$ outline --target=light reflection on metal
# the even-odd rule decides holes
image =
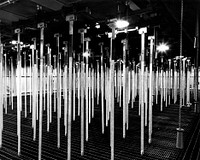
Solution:
[[[129,22],[125,20],[120,19],[115,22],[116,28],[121,29],[125,28],[129,26]]]

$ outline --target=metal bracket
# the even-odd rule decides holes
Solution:
[[[43,22],[40,23],[36,26],[39,28],[45,28],[46,26],[47,25]]]
[[[58,33],[56,33],[55,32],[54,37],[58,37],[56,38],[61,37],[62,37],[62,34]]]
[[[76,16],[72,14],[73,15],[70,15],[66,16],[66,21],[76,21],[77,19],[77,17]]]
[[[139,29],[139,34],[147,33],[147,27],[144,27],[142,28]]]
[[[148,40],[151,40],[156,38],[153,36],[148,36]]]
[[[31,39],[34,43],[36,41],[36,37],[35,37]]]
[[[82,28],[78,30],[78,33],[87,33],[87,30],[83,28]]]
[[[121,42],[124,46],[125,44],[126,51],[128,49],[128,45],[126,44],[128,44],[128,40],[127,39],[123,39]]]
[[[120,43],[126,44],[127,40],[126,39],[124,39],[120,41],[122,42]]]
[[[83,40],[87,42],[91,41],[92,40],[88,37]]]
[[[20,28],[18,28],[14,30],[14,33],[20,33],[21,32]]]
[[[63,41],[63,44],[67,45],[68,43],[68,41]]]
[[[191,103],[187,103],[187,105],[185,106],[189,107],[193,104]]]
[[[102,42],[101,41],[98,45],[102,47],[103,47],[104,43]]]
[[[183,56],[178,56],[174,57],[176,58],[176,60],[182,59],[181,60],[185,57]]]
[[[99,45],[101,48],[101,52],[103,55],[103,47],[104,43],[102,42],[100,42]]]
[[[112,38],[112,33],[108,33],[108,38]]]

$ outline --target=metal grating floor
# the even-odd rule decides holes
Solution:
[[[140,154],[140,118],[138,115],[138,110],[137,103],[135,103],[135,107],[129,110],[130,116],[129,118],[130,122],[130,126],[125,139],[122,138],[122,109],[116,105],[115,110],[115,160],[152,160],[181,159],[180,155],[184,150],[177,149],[175,145],[176,143],[176,129],[178,125],[178,105],[173,105],[166,107],[162,113],[159,110],[159,106],[154,105],[153,118],[153,137],[151,145],[147,143],[147,127],[145,131],[145,153],[142,157]],[[16,107],[12,111],[9,106],[8,114],[4,116],[3,146],[0,150],[0,159],[5,160],[22,159],[27,160],[32,160],[37,159],[38,153],[38,141],[32,141],[31,114],[28,114],[28,118],[22,118],[22,151],[20,156],[17,155],[17,129],[16,120],[17,120]],[[89,141],[85,143],[85,152],[84,156],[80,156],[80,117],[76,116],[76,121],[73,121],[72,126],[72,160],[106,160],[110,159],[109,132],[109,127],[105,129],[105,134],[101,134],[101,117],[100,106],[95,106],[95,116],[90,125],[89,126]],[[61,119],[61,148],[57,149],[57,124],[56,113],[53,114],[53,121],[50,127],[50,132],[46,132],[46,113],[44,110],[43,127],[42,158],[43,159],[54,160],[56,159],[63,160],[67,158],[67,139],[64,134],[64,128],[63,119]],[[184,136],[184,140],[187,142],[190,138],[190,136],[193,131],[194,127],[197,122],[197,115],[193,112],[191,108],[184,107],[182,111],[182,116],[183,128],[185,129]],[[24,113],[22,113],[22,117],[24,117]]]

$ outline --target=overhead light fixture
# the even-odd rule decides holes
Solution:
[[[169,45],[166,43],[160,43],[157,47],[157,51],[162,53],[166,53],[169,49]]]
[[[125,28],[129,26],[129,22],[125,20],[120,19],[116,21],[115,24],[116,28],[121,29]]]

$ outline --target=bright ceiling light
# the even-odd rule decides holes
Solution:
[[[167,43],[160,43],[157,47],[157,51],[163,53],[167,52],[169,49],[169,45],[168,47]]]
[[[118,20],[115,22],[116,28],[121,29],[122,29],[129,26],[129,22],[125,20]]]

